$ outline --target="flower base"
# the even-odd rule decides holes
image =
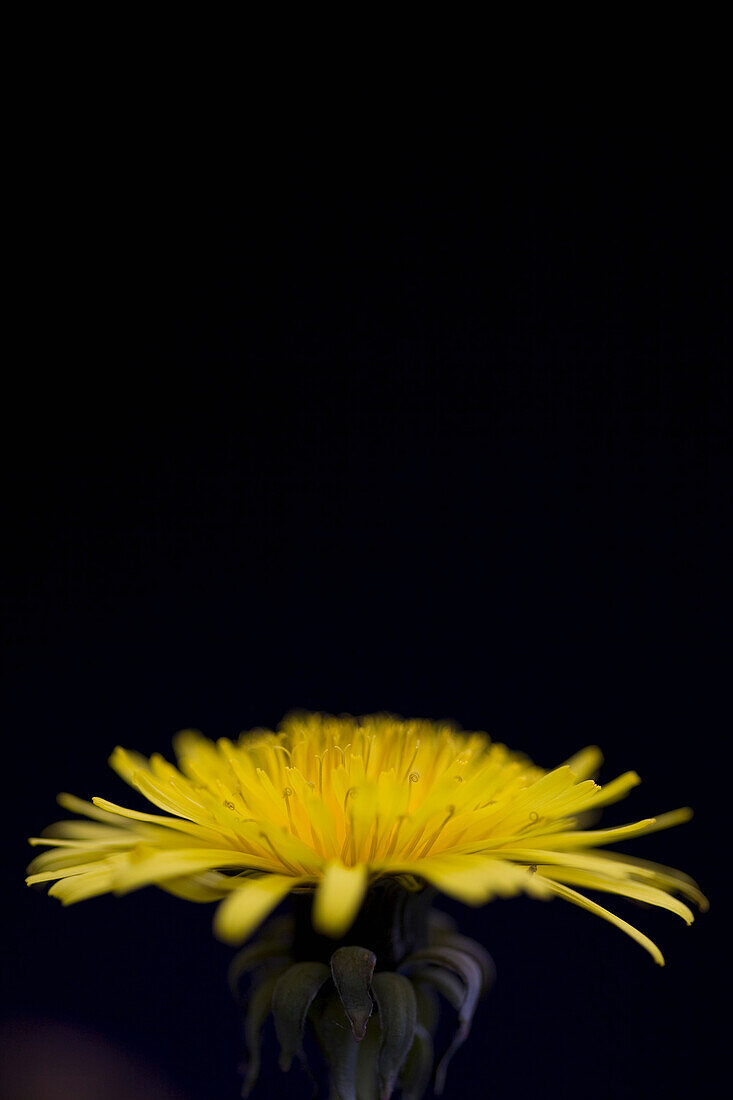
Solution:
[[[311,916],[312,895],[294,895],[292,916],[272,919],[259,936],[236,956],[230,969],[230,983],[244,1010],[247,1053],[242,1094],[248,1097],[259,1076],[261,1031],[268,1016],[272,1014],[280,1047],[280,1067],[286,1072],[297,1057],[316,1085],[305,1046],[309,1033],[315,1040],[327,1065],[330,1100],[388,1100],[398,1086],[405,1100],[420,1100],[432,1082],[436,1096],[442,1092],[450,1058],[467,1037],[478,1000],[494,981],[493,963],[483,947],[458,933],[447,916],[429,908],[435,893],[410,880],[405,884],[390,879],[369,890],[357,921],[339,942],[313,932]],[[436,1054],[434,1043],[440,1012],[439,993],[457,1013],[456,1029],[446,1048]]]

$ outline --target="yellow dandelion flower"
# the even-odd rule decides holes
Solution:
[[[337,938],[349,930],[370,884],[387,875],[417,887],[423,881],[472,906],[523,892],[538,898],[560,897],[610,921],[642,945],[660,965],[664,960],[657,946],[641,932],[579,891],[584,889],[617,895],[670,910],[691,924],[694,915],[679,895],[703,908],[707,903],[692,879],[675,870],[599,848],[687,821],[692,812],[685,808],[620,827],[584,829],[583,817],[623,798],[640,780],[632,771],[601,787],[592,779],[602,760],[598,748],[586,748],[561,766],[548,772],[479,732],[461,732],[446,724],[381,715],[353,718],[301,713],[288,716],[277,733],[259,730],[214,743],[190,730],[175,737],[176,768],[157,753],[149,759],[117,747],[109,760],[114,770],[163,813],[138,812],[95,797],[91,804],[69,795],[59,795],[60,805],[91,820],[61,821],[29,843],[49,847],[30,864],[28,884],[51,882],[50,893],[67,904],[107,892],[121,894],[151,884],[192,901],[219,901],[214,930],[226,942],[241,943],[290,891],[314,891],[313,920],[316,930]]]

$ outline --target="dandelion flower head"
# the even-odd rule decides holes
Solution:
[[[667,909],[692,923],[691,901],[704,908],[706,901],[693,881],[681,872],[600,848],[686,821],[692,814],[687,808],[615,828],[584,828],[585,817],[623,798],[640,780],[633,770],[602,786],[592,780],[603,760],[597,747],[586,748],[549,772],[480,732],[463,732],[446,723],[374,715],[359,718],[295,712],[276,731],[257,730],[214,743],[194,731],[179,732],[174,741],[177,767],[156,754],[149,758],[117,747],[110,758],[111,767],[160,813],[129,809],[97,797],[90,802],[60,794],[59,803],[84,819],[58,822],[30,843],[48,847],[30,865],[28,883],[52,882],[50,893],[67,904],[108,892],[120,894],[151,884],[191,901],[219,901],[214,930],[229,943],[242,942],[290,891],[314,891],[313,922],[318,931],[337,938],[349,929],[371,884],[387,875],[414,889],[425,883],[472,906],[523,892],[537,898],[560,897],[612,922],[663,963],[660,949],[640,931],[583,893],[587,890],[615,895]]]

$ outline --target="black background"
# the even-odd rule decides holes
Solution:
[[[590,742],[605,749],[604,779],[635,767],[645,783],[607,817],[619,823],[691,803],[697,815],[689,826],[630,844],[629,850],[687,870],[710,892],[714,908],[689,930],[672,916],[618,903],[615,908],[658,940],[669,964],[663,971],[617,930],[571,907],[520,899],[473,911],[445,904],[494,953],[500,980],[452,1068],[447,1096],[682,1096],[710,1072],[716,902],[712,812],[720,799],[728,715],[729,393],[724,307],[729,290],[721,131],[713,114],[689,102],[569,120],[473,103],[471,115],[418,96],[387,116],[365,99],[350,113],[305,110],[295,94],[270,118],[250,95],[226,122],[169,88],[141,106],[122,93],[98,101],[68,73],[61,100],[45,97],[19,169],[24,201],[17,285],[28,315],[3,409],[4,543],[3,687],[6,826],[6,1012],[13,1044],[45,1019],[87,1029],[153,1065],[190,1100],[238,1095],[239,1025],[223,979],[230,952],[210,936],[211,911],[150,890],[66,909],[22,884],[28,837],[56,818],[55,793],[129,797],[104,762],[114,745],[167,752],[174,731],[194,725],[213,738],[276,722],[292,707],[447,718],[505,741],[549,768]],[[303,1083],[279,1081],[272,1035],[265,1046],[270,1087],[298,1096]]]

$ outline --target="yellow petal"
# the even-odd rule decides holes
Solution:
[[[39,869],[28,875],[25,883],[30,886],[84,874],[91,870],[97,870],[103,864],[108,867],[110,866],[105,857],[98,852],[91,852],[84,855],[74,853],[67,856],[65,864],[57,864],[49,869]]]
[[[153,824],[193,836],[203,840],[222,842],[221,830],[212,829],[177,817],[170,817],[132,810],[104,799],[95,797],[93,801],[94,806],[109,812],[119,827],[121,825],[119,818]]]
[[[605,878],[601,876],[572,868],[549,866],[538,866],[537,872],[540,877],[565,884],[603,892],[612,893],[665,909],[678,915],[689,925],[694,922],[694,915],[688,906],[672,895],[646,883],[638,883],[627,879],[622,881]]]
[[[251,934],[264,919],[277,905],[301,880],[290,876],[268,874],[259,878],[245,879],[217,908],[214,919],[214,931],[219,938],[233,945],[239,944]]]
[[[86,852],[75,849],[70,850],[53,848],[35,857],[27,867],[28,879],[26,879],[28,885],[32,885],[36,882],[49,881],[57,876],[55,872],[68,867],[75,867],[92,862],[97,862],[107,854],[101,850],[87,850]],[[45,879],[38,879],[34,876],[40,873],[47,873]]]
[[[74,873],[70,867],[64,872],[69,877],[62,877],[49,888],[49,895],[59,898],[63,905],[67,905],[106,893],[111,890],[115,866],[114,857],[89,864],[79,868],[79,873]]]
[[[316,930],[335,938],[344,934],[352,924],[361,905],[367,885],[367,870],[363,863],[349,868],[337,860],[327,865],[317,891],[313,908],[313,922]]]
[[[596,809],[617,802],[624,798],[632,788],[640,784],[641,780],[636,771],[629,771],[607,784],[603,785],[599,793],[593,798],[588,800],[588,807]]]
[[[180,878],[165,880],[159,884],[159,888],[177,897],[194,902],[203,903],[218,901],[227,896],[230,891],[230,878],[215,871],[210,871],[197,876],[184,876]]]
[[[94,821],[76,820],[63,820],[55,823],[44,830],[40,842],[45,842],[46,838],[57,838],[73,840],[97,841],[102,847],[107,840],[115,841],[126,836],[129,843],[134,843],[136,838],[127,827],[126,822],[118,822],[113,826],[99,823]]]
[[[149,763],[147,759],[137,752],[126,750],[118,745],[113,751],[109,759],[109,763],[113,770],[126,782],[135,787],[134,776],[138,770],[149,771]]]
[[[151,846],[147,847],[140,846],[132,851],[119,866],[114,881],[114,892],[121,894],[151,884],[155,884],[184,875],[195,875],[212,869],[227,868],[241,870],[249,868],[266,869],[261,867],[264,861],[248,854],[222,850],[190,849],[169,849],[159,850]]]
[[[590,778],[596,773],[603,761],[603,756],[601,750],[596,746],[588,746],[573,755],[570,759],[566,761],[566,765],[578,779],[582,780]]]
[[[549,887],[554,894],[608,921],[623,931],[648,951],[657,963],[663,967],[665,959],[656,944],[636,928],[620,918],[615,914],[587,898],[581,894],[557,883],[546,880]]]
[[[57,802],[64,808],[71,812],[75,813],[109,824],[120,825],[113,814],[97,808],[89,802],[68,793],[62,792],[57,797]]]
[[[552,836],[551,845],[554,849],[566,850],[613,843],[618,841],[659,831],[689,820],[693,812],[686,808],[654,818],[645,819],[625,826],[587,831],[577,830],[571,832],[557,833]]]
[[[708,900],[702,893],[694,880],[682,872],[672,868],[633,856],[603,850],[597,854],[603,856],[607,867],[610,864],[625,864],[628,868],[629,873],[636,877],[643,877],[653,882],[654,885],[666,890],[679,892],[692,901],[704,912],[708,910],[709,906]]]
[[[528,869],[503,860],[461,856],[442,855],[437,857],[425,859],[412,866],[413,873],[417,873],[444,893],[472,905],[482,905],[493,897],[509,897],[524,891],[538,897],[548,896],[548,890]],[[406,864],[403,870],[410,869]],[[395,867],[393,873],[400,869]]]

